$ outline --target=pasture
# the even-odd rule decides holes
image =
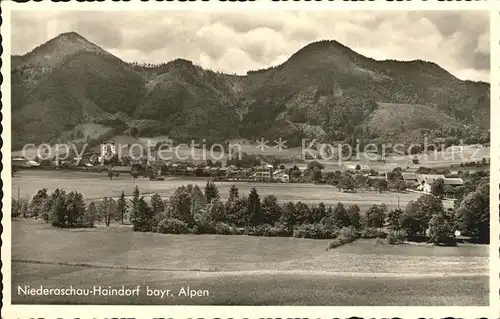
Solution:
[[[223,305],[379,305],[488,305],[488,246],[462,245],[458,247],[436,247],[424,245],[408,245],[392,246],[377,244],[372,240],[360,240],[326,252],[327,240],[208,235],[165,235],[154,233],[135,233],[125,226],[100,227],[92,229],[56,229],[39,221],[29,220],[13,220],[12,225],[12,275],[13,303],[88,304],[214,304]],[[71,285],[79,288],[97,286],[124,286],[134,288],[140,284],[142,293],[139,297],[59,296],[26,296],[17,294],[17,286],[46,287],[50,288],[61,287],[62,282],[65,288]],[[177,291],[184,287],[209,290],[210,296],[193,298],[177,296],[164,299],[145,296],[146,286]]]
[[[121,174],[119,179],[109,180],[106,173],[100,173],[65,171],[24,170],[16,173],[16,176],[12,178],[12,195],[17,196],[18,190],[21,197],[32,197],[40,188],[47,188],[51,192],[57,188],[61,188],[69,191],[73,190],[81,192],[86,200],[93,200],[105,197],[118,197],[123,190],[126,196],[131,196],[136,184],[145,198],[157,192],[163,197],[172,195],[177,187],[189,184],[198,185],[203,189],[207,179],[201,178],[188,178],[174,177],[168,178],[164,181],[151,181],[147,179],[138,179],[134,181],[129,174]],[[416,200],[422,194],[412,192],[404,193],[365,191],[350,193],[341,192],[336,188],[330,185],[296,184],[224,182],[215,182],[223,199],[228,197],[230,186],[234,184],[239,188],[239,194],[246,197],[252,187],[256,187],[261,197],[268,195],[275,195],[279,201],[301,201],[311,204],[318,204],[323,201],[326,205],[334,205],[340,202],[347,204],[357,204],[363,211],[372,205],[386,203],[390,209],[398,207],[398,199],[400,208],[405,207],[409,201]],[[452,207],[453,203],[449,199],[442,202],[446,208]]]

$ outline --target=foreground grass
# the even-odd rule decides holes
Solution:
[[[366,277],[334,274],[278,273],[217,273],[211,274],[180,272],[150,272],[126,270],[88,269],[67,266],[14,263],[12,303],[29,304],[151,304],[159,305],[164,304],[231,305],[327,305],[331,306],[380,305],[389,306],[393,305],[462,306],[470,305],[479,306],[488,304],[488,276],[462,276],[435,278],[431,277],[409,277],[405,278],[381,276]],[[141,285],[141,293],[140,297],[100,296],[79,297],[71,296],[27,296],[17,295],[17,285],[56,287],[66,287],[70,285],[90,288],[95,285],[118,287],[122,285],[132,288]],[[180,289],[188,286],[192,289],[205,289],[209,291],[209,296],[192,298],[177,295]],[[175,295],[169,298],[163,298],[146,296],[146,286],[157,289],[171,289]]]
[[[488,301],[488,247],[475,245],[454,247],[443,247],[404,245],[400,246],[378,245],[372,240],[360,240],[326,252],[328,240],[208,235],[168,235],[132,232],[129,227],[118,226],[89,229],[57,229],[37,221],[19,220],[12,223],[12,293],[14,303],[49,303],[128,304],[189,304],[254,305],[486,305]],[[73,285],[78,287],[105,286],[141,286],[144,291],[147,286],[175,291],[188,286],[194,289],[207,289],[211,294],[207,297],[189,298],[180,296],[162,299],[142,295],[138,297],[109,297],[21,296],[16,294],[18,285],[57,287]]]
[[[27,220],[17,220],[12,223],[13,240],[12,245],[12,259],[50,262],[83,263],[93,265],[172,270],[234,271],[269,270],[327,270],[331,272],[386,273],[435,273],[450,272],[487,273],[487,265],[488,247],[475,245],[453,247],[377,245],[374,240],[361,240],[326,252],[328,240],[212,235],[168,235],[156,233],[142,233],[134,232],[128,227],[118,226],[89,229],[57,229],[39,221]]]

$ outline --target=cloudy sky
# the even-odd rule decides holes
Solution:
[[[392,59],[405,60],[420,59],[435,62],[459,78],[490,82],[489,75],[490,64],[489,23],[488,12],[453,12],[449,11],[423,12],[297,12],[293,11],[207,12],[84,12],[12,12],[12,54],[23,54],[63,32],[74,31],[126,61],[158,63],[180,58],[184,58],[204,67],[223,72],[242,74],[249,70],[264,68],[284,62],[289,56],[310,42],[323,39],[337,40],[359,53],[377,59]]]

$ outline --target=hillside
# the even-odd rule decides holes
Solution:
[[[422,138],[422,130],[435,132],[461,131],[467,127],[486,131],[489,127],[490,84],[460,80],[433,63],[418,60],[405,62],[391,60],[377,61],[363,56],[335,41],[321,41],[308,45],[297,52],[281,65],[263,70],[251,71],[245,76],[228,75],[203,69],[186,60],[180,59],[159,65],[139,65],[125,62],[75,33],[67,33],[56,37],[23,56],[12,56],[12,78],[13,148],[19,148],[25,143],[53,142],[61,138],[61,134],[81,124],[94,123],[117,130],[116,134],[129,133],[131,127],[138,127],[141,136],[169,135],[176,140],[203,138],[211,140],[223,140],[231,138],[283,138],[298,146],[302,138],[318,138],[323,141],[342,140],[353,136],[367,138],[389,138],[393,140],[413,140]]]

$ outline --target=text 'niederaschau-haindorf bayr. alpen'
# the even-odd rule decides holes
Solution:
[[[132,287],[118,286],[120,287],[106,286],[93,286],[90,288],[85,288],[75,287],[71,285],[66,287],[45,287],[42,285],[34,287],[27,285],[17,287],[17,294],[27,296],[111,296],[134,296],[145,295],[150,297],[163,299],[169,297],[186,297],[190,298],[201,297],[208,297],[210,294],[208,289],[195,289],[189,286],[183,286],[177,289],[153,288],[147,285],[144,290],[141,286]]]

